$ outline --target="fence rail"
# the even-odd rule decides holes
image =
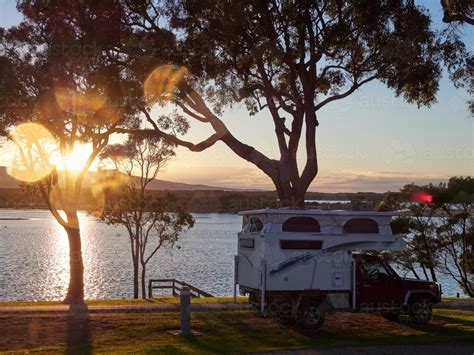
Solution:
[[[214,297],[214,296],[204,291],[185,282],[174,279],[150,279],[148,287],[148,294],[149,298],[153,298],[153,289],[167,289],[171,290],[173,296],[178,297],[182,289],[185,286],[189,288],[192,297],[196,298],[203,297]]]

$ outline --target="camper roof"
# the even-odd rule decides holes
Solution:
[[[387,212],[365,211],[357,211],[335,210],[308,209],[304,210],[298,209],[290,209],[286,208],[274,209],[267,208],[263,209],[246,211],[239,212],[239,215],[246,216],[246,215],[269,214],[300,215],[308,215],[331,216],[335,215],[340,216],[370,216],[374,217],[378,216],[382,217],[394,216],[398,214],[395,212]]]

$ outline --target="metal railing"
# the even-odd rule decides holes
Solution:
[[[149,298],[153,298],[153,289],[170,289],[174,297],[178,297],[183,287],[188,287],[190,291],[191,297],[197,298],[202,297],[215,297],[208,293],[185,282],[174,279],[150,279],[148,286],[148,294]]]

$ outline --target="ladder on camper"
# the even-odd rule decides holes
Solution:
[[[153,298],[153,289],[170,289],[174,297],[178,297],[181,291],[184,286],[188,287],[190,291],[191,297],[197,298],[204,297],[214,297],[214,296],[204,291],[185,282],[174,279],[150,279],[148,286],[148,295],[150,299]]]

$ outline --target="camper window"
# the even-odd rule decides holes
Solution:
[[[343,229],[345,233],[363,233],[378,234],[379,230],[377,222],[372,219],[368,218],[352,218],[346,222]]]
[[[243,248],[254,249],[254,239],[245,239],[243,238],[239,240],[240,244],[240,247]]]
[[[258,217],[252,216],[248,217],[244,217],[243,222],[244,223],[243,228],[243,232],[248,233],[256,232],[260,232],[263,228],[263,223]]]
[[[318,250],[322,249],[322,241],[318,240],[280,240],[280,245],[281,249],[303,249]]]
[[[308,232],[318,233],[321,231],[319,222],[315,219],[311,217],[291,217],[284,222],[282,228],[282,232],[303,232],[310,233]]]

